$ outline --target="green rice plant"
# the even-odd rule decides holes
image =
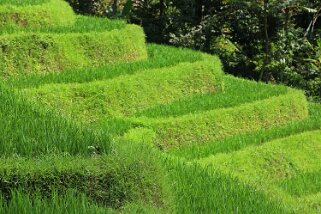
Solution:
[[[4,35],[6,34],[29,33],[40,33],[53,34],[74,33],[105,32],[120,29],[126,27],[126,23],[122,20],[110,20],[105,18],[81,16],[79,14],[75,20],[75,22],[69,25],[42,26],[34,27],[36,26],[30,27],[26,27],[22,29],[16,26],[5,26],[0,29],[0,34]]]
[[[183,158],[187,160],[191,160],[203,158],[213,155],[223,153],[227,153],[239,150],[247,147],[251,145],[260,145],[269,141],[290,136],[308,131],[311,131],[321,129],[321,104],[309,103],[309,117],[300,121],[288,123],[284,125],[262,130],[251,132],[252,133],[241,134],[221,140],[202,145],[194,145],[168,151],[171,155]]]
[[[321,202],[320,197],[314,197],[313,201],[306,199],[313,194],[321,192],[320,185],[319,173],[321,169],[321,131],[318,130],[290,136],[286,138],[275,140],[259,146],[251,146],[245,149],[227,154],[220,154],[202,159],[197,161],[205,167],[211,167],[221,173],[232,177],[250,185],[254,189],[264,192],[284,204],[288,207],[292,207],[295,211],[294,213],[319,213]],[[308,197],[300,198],[307,193]],[[303,200],[306,203],[299,203]]]
[[[165,165],[170,174],[171,183],[173,191],[174,199],[176,203],[176,213],[273,213],[277,214],[282,213],[293,213],[291,208],[286,206],[272,197],[254,189],[245,183],[239,181],[239,180],[223,174],[210,167],[204,168],[196,163],[187,163],[179,159],[169,157],[165,157]]]
[[[305,173],[302,173],[293,177],[290,178],[277,184],[281,189],[294,196],[299,197],[310,195],[314,194],[321,193],[321,170],[317,171]],[[321,204],[321,200],[319,200],[320,205]]]
[[[31,213],[36,214],[43,214],[64,213],[68,213],[73,214],[82,213],[99,214],[97,213],[106,214],[112,214],[119,213],[111,209],[100,207],[92,202],[83,194],[79,194],[74,190],[69,190],[64,194],[62,195],[55,191],[48,197],[44,198],[39,193],[32,195],[25,194],[23,190],[12,190],[11,193],[10,200],[6,199],[0,195],[0,212],[8,214],[27,214]]]
[[[16,5],[36,5],[49,2],[51,0],[0,0],[0,6],[1,4]]]
[[[118,77],[122,75],[133,74],[143,70],[147,70],[159,68],[163,68],[175,66],[180,63],[189,62],[191,63],[203,60],[205,54],[191,50],[153,44],[147,44],[148,59],[127,63],[121,63],[114,65],[106,65],[96,68],[89,68],[66,70],[65,72],[59,73],[53,72],[42,75],[34,74],[9,77],[5,80],[7,84],[19,89],[26,88],[38,87],[45,84],[56,83],[84,83],[93,81],[110,79]],[[218,59],[214,60],[218,62]]]
[[[133,25],[127,25],[125,28],[108,32],[86,33],[52,34],[27,33],[4,35],[0,36],[1,41],[0,44],[0,59],[1,77],[5,77],[13,75],[18,75],[32,73],[44,73],[64,70],[73,68],[94,67],[106,64],[121,62],[128,62],[145,59],[147,56],[144,32],[140,27]]]
[[[157,135],[157,145],[163,148],[180,147],[196,143],[202,143],[214,140],[218,140],[238,134],[265,129],[275,126],[302,120],[308,117],[308,104],[302,91],[290,90],[287,94],[282,95],[263,100],[241,105],[236,107],[217,109],[210,111],[194,114],[190,114],[175,118],[171,117],[167,118],[134,118],[130,120],[134,123],[140,124],[153,129]]]
[[[27,0],[29,1],[15,0],[11,1],[5,0],[6,1],[1,0],[0,3],[0,26],[1,28],[10,26],[15,27],[23,28],[47,26],[65,25],[69,25],[74,23],[76,17],[72,9],[67,2],[61,0],[39,1],[40,0],[33,1]]]
[[[163,69],[148,70],[140,72],[134,75],[125,75],[111,80],[103,81],[98,81],[81,84],[49,84],[35,89],[27,90],[26,94],[33,97],[40,102],[59,110],[66,115],[70,114],[74,117],[79,118],[87,122],[95,121],[111,117],[129,116],[154,105],[168,103],[180,98],[192,96],[196,94],[203,94],[222,91],[221,75],[222,76],[220,68],[214,62],[204,61],[193,63],[183,63],[176,66]]]
[[[36,104],[29,102],[18,94],[7,88],[1,82],[0,87],[0,156],[10,156],[14,155],[23,156],[33,156],[43,154],[62,152],[73,154],[78,154],[87,155],[91,154],[87,147],[94,147],[98,149],[103,153],[108,153],[110,150],[110,143],[111,139],[108,134],[92,130],[88,127],[84,127],[80,124],[77,124],[57,115],[56,113],[40,107]]]
[[[252,81],[241,79],[226,75],[224,78],[224,90],[222,93],[206,94],[201,95],[179,100],[172,103],[168,105],[161,105],[150,108],[144,111],[139,112],[134,115],[138,117],[143,116],[151,118],[170,117],[176,117],[188,114],[193,114],[216,109],[228,108],[251,102],[270,98],[274,96],[278,96],[287,93],[288,88],[284,86],[269,85]]]
[[[18,188],[29,194],[39,193],[45,197],[49,197],[53,191],[57,191],[62,194],[71,189],[76,189],[78,193],[85,194],[92,201],[102,206],[108,207],[116,209],[121,209],[129,203],[144,204],[163,211],[171,209],[171,195],[166,174],[161,164],[158,152],[154,150],[149,146],[127,142],[118,142],[113,149],[113,153],[106,155],[95,155],[86,158],[78,156],[58,155],[52,155],[40,156],[36,158],[24,158],[20,157],[8,158],[1,158],[0,173],[0,191],[5,198],[10,198],[11,191]]]
[[[226,154],[219,154],[202,159],[199,161],[205,165],[213,165],[217,169],[227,174],[231,174],[249,183],[254,183],[258,181],[261,181],[267,184],[283,181],[295,176],[300,173],[304,172],[304,173],[317,171],[321,169],[321,146],[321,130],[316,131],[306,132],[300,134],[289,136],[289,137],[268,142],[259,146],[250,146],[242,150]]]

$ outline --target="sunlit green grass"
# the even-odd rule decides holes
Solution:
[[[73,190],[69,190],[64,194],[60,194],[56,191],[52,192],[49,197],[44,197],[36,193],[32,195],[27,194],[22,190],[12,190],[11,193],[10,199],[8,200],[0,196],[0,212],[8,214],[26,214],[30,213],[37,214],[69,213],[72,214],[81,213],[96,214],[100,213],[101,214],[105,213],[108,214],[119,213],[111,209],[101,207],[93,203],[83,194],[77,194],[77,192]]]
[[[5,4],[16,5],[20,6],[25,5],[35,5],[49,2],[51,0],[0,0],[0,4]]]
[[[51,195],[52,191],[57,191],[63,194],[68,188],[76,189],[78,193],[84,194],[92,201],[97,203],[102,206],[116,209],[120,209],[132,203],[139,205],[151,206],[156,209],[169,211],[172,205],[170,189],[168,187],[168,183],[167,174],[163,168],[160,158],[159,151],[153,149],[148,145],[144,145],[139,143],[119,142],[113,145],[113,152],[109,154],[103,154],[98,150],[94,148],[90,148],[91,156],[71,155],[64,153],[54,154],[50,153],[31,157],[12,156],[8,157],[0,157],[1,194],[6,198],[10,198],[10,191],[14,189],[18,188],[29,194],[41,193],[45,198]],[[138,160],[137,156],[141,156]]]
[[[321,201],[319,196],[319,201],[315,200],[311,203],[300,203],[301,196],[321,193],[319,173],[321,169],[321,131],[317,130],[289,136],[285,138],[270,141],[258,146],[251,146],[242,150],[225,154],[219,154],[199,160],[198,162],[205,167],[212,167],[216,171],[239,180],[239,182],[249,184],[254,189],[264,192],[276,200],[278,200],[286,206],[291,207],[298,212],[317,213],[320,208],[315,204],[321,205]]]
[[[15,77],[9,77],[6,81],[8,85],[11,85],[16,88],[36,88],[44,84],[59,83],[84,83],[97,80],[106,80],[115,78],[124,75],[134,74],[140,71],[152,69],[170,67],[185,62],[195,62],[203,59],[203,55],[202,53],[186,49],[182,49],[165,46],[149,44],[147,45],[148,59],[129,63],[122,63],[115,65],[106,65],[101,67],[95,68],[71,69],[61,73],[50,73],[42,75],[34,74]]]
[[[80,84],[51,84],[45,85],[34,90],[27,90],[26,94],[38,101],[53,107],[66,115],[72,115],[72,117],[81,119],[85,122],[95,122],[104,118],[130,116],[137,112],[159,104],[171,103],[176,100],[200,94],[215,93],[219,93],[222,91],[221,72],[220,67],[215,67],[215,63],[204,62],[200,62],[179,64],[175,66],[162,69],[156,69],[143,71],[133,75],[124,75],[110,80],[102,81],[97,81]]]
[[[268,129],[253,132],[245,134],[240,134],[229,138],[223,139],[219,141],[213,142],[203,145],[197,145],[171,150],[169,154],[176,156],[189,160],[197,159],[206,157],[212,155],[216,155],[216,154],[233,152],[251,145],[259,145],[275,139],[281,138],[304,132],[309,131],[317,130],[321,128],[321,105],[317,104],[309,103],[309,117],[301,121],[293,122],[280,126],[275,127]]]
[[[174,102],[169,105],[162,105],[154,107],[138,113],[134,116],[145,116],[150,118],[165,117],[174,117],[194,113],[222,108],[227,108],[255,101],[269,98],[283,94],[287,92],[288,88],[283,86],[269,85],[240,79],[229,76],[224,76],[224,89],[223,93],[209,94],[201,95],[190,98],[182,99],[178,101]]]
[[[99,148],[102,152],[108,153],[111,139],[108,133],[102,133],[83,126],[60,116],[56,113],[26,100],[26,98],[5,87],[3,82],[0,82],[0,150],[1,156],[11,156],[13,155],[32,156],[44,154],[64,152],[71,154],[76,154],[89,155],[91,152],[87,149],[90,146]]]
[[[111,20],[104,18],[84,16],[78,16],[74,23],[68,26],[49,26],[27,27],[22,29],[16,26],[5,26],[0,29],[0,35],[3,34],[25,33],[39,33],[54,34],[77,33],[104,32],[124,28],[127,24],[122,20]]]

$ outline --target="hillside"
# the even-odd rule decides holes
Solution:
[[[219,57],[195,51],[145,43],[144,31],[137,26],[95,17],[76,16],[68,5],[59,0],[44,0],[25,2],[0,0],[1,33],[0,74],[0,153],[1,211],[7,213],[25,212],[50,213],[52,202],[57,212],[68,213],[77,210],[81,213],[268,213],[319,213],[321,209],[321,182],[320,177],[321,149],[321,105],[309,102],[302,91],[278,85],[259,83],[224,74]],[[36,22],[38,14],[49,8],[46,22]],[[69,19],[58,19],[54,5],[58,6]],[[17,18],[9,14],[18,14]]]

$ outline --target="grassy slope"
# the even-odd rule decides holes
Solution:
[[[23,33],[15,34],[2,35],[0,45],[4,47],[1,49],[0,62],[2,62],[0,67],[2,71],[0,75],[3,77],[33,73],[43,73],[87,67],[96,67],[100,65],[122,62],[127,62],[145,59],[147,56],[144,31],[139,27],[134,25],[128,25],[122,29],[104,32],[55,34]]]
[[[180,63],[191,63],[203,60],[206,55],[199,52],[186,49],[182,49],[165,46],[156,45],[152,44],[148,44],[147,47],[148,58],[140,61],[127,63],[120,63],[116,65],[106,65],[96,68],[88,68],[67,70],[61,73],[48,73],[43,75],[33,74],[21,76],[17,76],[6,79],[7,84],[19,89],[30,88],[37,88],[45,84],[72,83],[85,83],[98,80],[109,80],[124,75],[134,74],[143,70],[158,69],[175,66]]]
[[[145,116],[150,118],[171,117],[175,117],[193,113],[198,113],[211,110],[218,109],[234,107],[243,104],[253,102],[253,101],[267,99],[271,97],[280,95],[286,93],[288,89],[287,87],[271,85],[267,85],[262,83],[258,83],[242,79],[235,78],[231,76],[224,76],[224,89],[223,93],[210,94],[206,94],[195,96],[189,98],[181,99],[172,103],[168,105],[159,105],[137,113],[135,116]],[[242,94],[239,92],[242,91]]]
[[[117,212],[111,209],[105,208],[92,203],[85,194],[77,194],[77,192],[73,190],[69,190],[66,194],[60,194],[57,192],[53,192],[50,196],[46,198],[42,197],[40,193],[34,195],[30,195],[25,193],[21,190],[13,190],[11,194],[11,198],[8,202],[8,200],[0,195],[0,209],[2,213],[10,214],[14,214],[18,213],[25,214],[29,213],[38,214],[66,213],[73,213],[104,214],[112,214]]]
[[[36,5],[49,2],[51,0],[0,0],[0,4],[17,5],[19,6],[24,5]]]
[[[169,67],[165,69],[159,69],[143,71],[133,75],[125,75],[111,80],[90,82],[83,84],[59,84],[54,85],[50,84],[36,89],[27,91],[27,94],[32,97],[36,97],[39,101],[55,108],[66,114],[70,114],[87,122],[113,116],[129,116],[155,105],[169,103],[181,98],[188,97],[198,94],[216,93],[221,91],[220,70],[215,70],[211,68],[211,64],[203,62],[197,63],[186,63],[180,64],[174,67]]]
[[[312,131],[321,129],[321,105],[315,104],[310,104],[310,116],[306,120],[288,124],[270,129],[246,134],[237,135],[218,142],[202,146],[196,145],[171,151],[169,151],[171,158],[166,158],[166,165],[172,176],[175,201],[177,201],[178,210],[184,212],[197,212],[210,213],[214,210],[219,213],[230,213],[234,212],[245,213],[310,213],[317,212],[320,208],[320,183],[319,170],[320,166],[318,162],[320,158],[320,131]],[[267,176],[284,175],[294,167],[280,164],[290,160],[282,156],[275,155],[280,152],[286,156],[294,155],[300,159],[302,154],[306,155],[302,162],[298,161],[296,163],[306,168],[305,159],[317,169],[309,173],[298,173],[294,176],[285,180],[276,182],[273,187],[265,189],[272,189],[276,192],[268,194],[267,191],[257,191],[264,187],[269,180],[262,178],[263,181],[257,181],[257,177],[265,175]],[[205,168],[198,165],[198,160],[216,160],[216,157],[226,157],[225,162],[212,162],[216,167],[209,166]],[[222,171],[233,171],[228,168],[235,168],[239,175],[246,178],[254,180],[255,189],[249,182],[240,181],[238,177],[231,176],[227,173],[222,173]],[[274,139],[277,146],[273,146],[273,151],[263,149],[258,151],[256,149],[262,145],[269,149],[269,141]],[[259,163],[264,160],[267,164],[259,169],[264,171],[264,173],[251,166]],[[246,158],[237,158],[239,153],[241,154],[246,153],[252,159]],[[285,146],[280,141],[286,141],[286,137],[296,135],[290,139]],[[301,194],[301,197],[293,199],[289,194],[295,197]],[[305,136],[303,140],[296,137],[301,135]],[[186,163],[183,159],[195,161]],[[317,156],[311,159],[310,153]],[[176,160],[172,155],[180,157]],[[279,169],[284,166],[285,170]],[[264,150],[264,153],[258,152]],[[231,162],[236,164],[228,164]],[[304,132],[311,130],[311,132]],[[307,145],[302,147],[306,143]]]
[[[309,117],[301,121],[294,122],[286,124],[282,126],[277,126],[272,128],[249,133],[245,134],[241,134],[214,142],[204,145],[196,145],[188,147],[173,150],[169,151],[170,154],[188,160],[193,160],[207,157],[211,155],[214,155],[222,153],[227,153],[239,150],[251,145],[259,145],[268,141],[293,135],[307,131],[311,131],[321,129],[321,105],[317,104],[309,103]]]
[[[30,4],[31,1],[25,1],[21,4],[22,1],[15,0],[11,1],[5,1],[0,2],[0,24],[1,28],[13,27],[20,28],[25,28],[46,26],[67,25],[74,23],[75,19],[75,15],[72,9],[67,2],[60,0],[41,1],[37,0]],[[44,3],[39,5],[38,3]]]
[[[228,154],[223,154],[210,157],[200,160],[203,165],[210,165],[217,170],[223,173],[239,179],[243,182],[247,183],[270,194],[270,198],[275,198],[286,204],[286,206],[291,207],[297,212],[317,213],[320,209],[321,205],[321,201],[317,194],[321,192],[320,185],[320,177],[318,176],[321,169],[321,131],[312,131],[269,142],[259,147],[250,147],[244,150]],[[310,197],[314,203],[305,200]],[[304,204],[299,202],[305,201]],[[279,187],[281,182],[281,188]]]
[[[247,184],[240,184],[238,181],[223,174],[205,171],[198,164],[194,163],[190,165],[178,164],[174,161],[166,164],[171,174],[171,179],[177,181],[172,183],[177,204],[177,212],[190,211],[201,211],[208,212],[213,210],[224,211],[228,210],[232,212],[239,211],[263,211],[271,210],[276,213],[284,212],[288,211],[288,207],[278,201],[273,199],[261,192],[257,192]],[[193,52],[188,53],[184,51],[180,51],[169,48],[154,46],[149,46],[149,55],[152,56],[150,61],[144,61],[126,64],[121,64],[120,66],[112,65],[103,68],[75,71],[71,71],[71,73],[49,74],[42,76],[38,76],[34,75],[9,79],[7,83],[19,88],[36,88],[40,89],[46,87],[45,84],[56,83],[71,83],[71,85],[86,85],[88,81],[103,80],[98,82],[112,82],[114,78],[119,79],[122,75],[126,74],[131,77],[148,71],[140,71],[175,65],[180,62],[189,61],[193,63],[204,56]],[[217,109],[228,107],[236,107],[240,105],[248,105],[247,103],[259,102],[270,97],[275,98],[286,95],[289,91],[287,88],[270,86],[238,80],[231,77],[227,77],[225,87],[226,91],[225,95],[230,94],[230,96],[210,96],[200,108],[198,112],[210,110],[210,108]],[[155,106],[146,111],[138,112],[137,115],[150,114],[156,118],[160,116],[178,116],[193,112],[198,108],[196,104],[201,99],[197,96],[192,98],[182,99],[169,105],[168,110],[157,112],[163,106]],[[250,92],[253,88],[263,91],[256,96],[240,97],[237,93],[237,86],[243,89],[243,93]],[[231,149],[236,149],[251,143],[245,139],[246,143],[240,145],[237,140],[241,138],[236,137],[230,147],[218,148],[218,150]],[[115,123],[120,129],[124,128],[121,120]],[[304,99],[295,99],[299,105],[304,104]],[[315,123],[307,123],[306,128],[314,127]],[[285,100],[283,105],[291,105],[292,103]],[[188,107],[181,103],[192,103]],[[315,199],[307,198],[303,200],[315,201]],[[215,150],[212,144],[212,150],[207,150],[209,153]],[[223,194],[227,197],[217,198]],[[195,179],[196,174],[200,179]],[[111,72],[104,72],[107,70]]]
[[[103,151],[108,153],[109,149],[109,145],[111,140],[109,135],[105,133],[99,133],[88,128],[78,125],[73,122],[59,116],[55,113],[37,105],[29,102],[24,98],[5,87],[4,87],[2,82],[0,85],[0,142],[0,149],[2,157],[5,155],[10,156],[14,154],[26,156],[33,156],[39,154],[43,154],[59,152],[64,152],[72,154],[89,154],[88,146],[93,146],[98,147]]]
[[[88,33],[93,32],[91,33],[105,32],[113,30],[121,29],[126,27],[126,23],[121,20],[114,20],[104,19],[97,17],[77,16],[74,23],[67,26],[47,26],[27,27],[22,29],[14,26],[8,26],[0,28],[0,35],[11,34],[22,33],[20,32],[29,33],[37,33],[55,34],[78,33]]]
[[[0,191],[5,198],[10,198],[12,190],[19,189],[28,194],[33,194],[38,193],[42,196],[49,196],[56,191],[60,194],[64,193],[69,189],[74,189],[80,194],[85,194],[91,201],[99,204],[102,206],[120,209],[129,204],[145,207],[151,206],[161,212],[166,210],[169,211],[172,205],[171,196],[168,186],[168,180],[163,168],[160,163],[159,152],[152,149],[148,146],[139,144],[129,144],[129,142],[118,142],[118,144],[113,146],[113,153],[106,155],[95,154],[90,157],[84,157],[77,155],[71,156],[64,154],[38,156],[30,158],[18,157],[1,157],[0,176]],[[137,158],[138,154],[142,157]]]

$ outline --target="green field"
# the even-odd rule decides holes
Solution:
[[[321,213],[321,105],[309,102],[302,91],[288,87],[245,80],[224,74],[219,58],[196,51],[145,43],[145,35],[140,27],[106,19],[77,16],[69,25],[47,24],[37,26],[17,27],[8,19],[2,23],[10,23],[1,30],[0,78],[0,213],[227,213]],[[60,4],[58,0],[26,2],[21,6],[18,1],[0,1],[0,17],[1,7],[20,8],[44,9],[51,1]]]

